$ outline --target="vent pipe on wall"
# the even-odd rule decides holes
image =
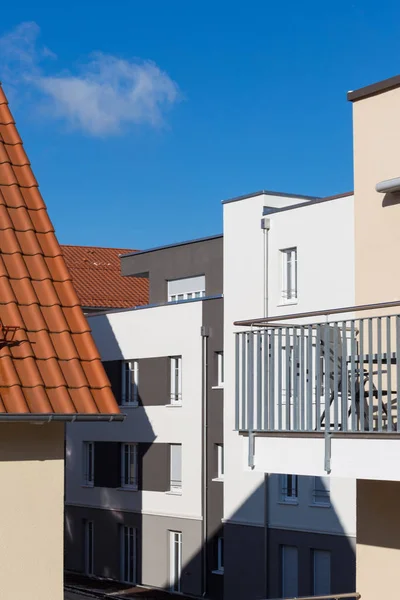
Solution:
[[[382,181],[376,184],[376,191],[379,193],[384,193],[382,194],[391,193],[399,193],[400,191],[400,177],[399,177],[391,179]]]

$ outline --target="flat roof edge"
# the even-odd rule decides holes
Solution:
[[[197,243],[209,241],[223,237],[222,232],[221,234],[188,240],[180,242],[169,244],[162,246],[155,247],[148,249],[134,252],[126,254],[119,255],[120,258],[124,258],[132,256],[136,256],[152,252],[159,251],[171,248]]]
[[[317,199],[320,197],[306,195],[289,193],[272,191],[270,190],[261,190],[255,192],[235,197],[221,201],[222,204],[226,204],[254,197],[261,195],[265,195],[281,197],[294,198],[304,199],[308,200]]]
[[[396,88],[400,87],[400,75],[396,75],[396,76],[371,84],[358,89],[347,93],[347,101],[353,102],[386,92]]]
[[[353,196],[354,191],[336,195],[318,199],[314,200],[304,203],[300,203],[284,207],[277,208],[273,207],[264,207],[263,214],[265,215],[278,213],[307,207],[343,198]]]
[[[94,319],[100,316],[125,312],[134,312],[149,309],[168,306],[179,306],[193,303],[197,303],[205,301],[219,299],[223,298],[223,294],[215,294],[217,295],[207,296],[203,297],[184,300],[177,302],[169,302],[154,304],[140,305],[127,308],[105,310],[104,312],[100,312],[85,315],[87,319]]]

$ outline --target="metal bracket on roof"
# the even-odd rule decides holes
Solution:
[[[0,318],[0,347],[15,345],[19,343],[15,341],[15,335],[17,331],[21,327],[12,325],[5,325]]]
[[[324,467],[327,474],[331,474],[331,439],[332,437],[330,432],[326,431],[325,432],[325,462]]]

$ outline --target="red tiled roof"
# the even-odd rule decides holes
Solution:
[[[118,407],[84,316],[45,206],[17,131],[4,94],[0,85],[0,321],[6,326],[10,325],[19,327],[11,344],[5,341],[0,327],[0,413],[41,414],[56,413],[64,415],[82,413],[92,415],[120,413]]]
[[[119,255],[134,252],[136,250],[85,246],[61,245],[62,250],[78,296],[83,307],[124,308],[148,304],[149,290],[147,278],[131,277],[123,277],[120,272],[120,262]]]

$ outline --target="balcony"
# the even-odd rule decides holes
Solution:
[[[267,472],[342,476],[400,480],[400,467],[395,457],[400,448],[400,396],[400,364],[397,359],[400,354],[400,314],[392,314],[400,306],[399,302],[343,308],[246,321],[234,323],[247,329],[236,333],[236,430],[248,437],[248,461],[250,467]]]

